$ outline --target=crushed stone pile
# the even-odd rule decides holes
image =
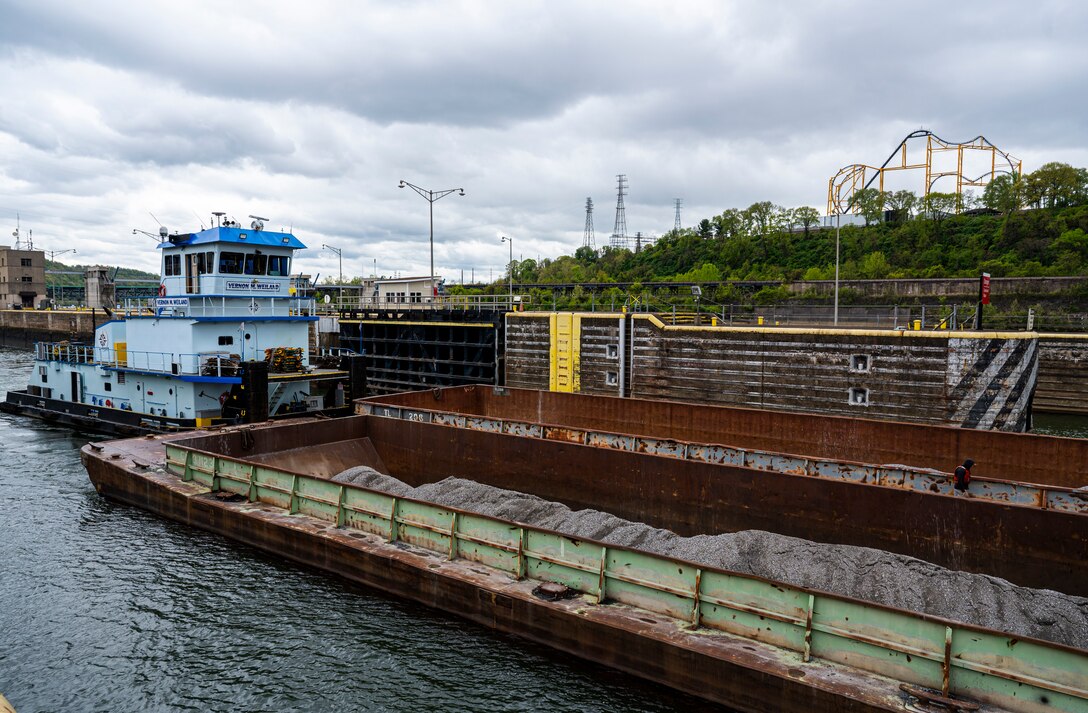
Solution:
[[[1088,650],[1088,599],[1054,591],[1020,587],[994,576],[949,570],[916,558],[863,547],[819,543],[769,532],[753,530],[722,534],[687,537],[595,510],[573,510],[560,503],[459,478],[451,478],[413,488],[395,478],[364,467],[355,467],[332,478],[340,482],[352,482],[369,488],[585,538],[686,560],[705,566],[729,570],[1002,631]]]

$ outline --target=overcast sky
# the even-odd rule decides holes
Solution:
[[[556,257],[582,245],[585,197],[594,198],[597,246],[607,244],[615,219],[616,173],[628,175],[627,232],[660,235],[673,227],[675,197],[684,199],[683,225],[760,200],[826,209],[827,179],[845,164],[883,162],[905,134],[922,126],[953,142],[982,135],[1023,160],[1027,172],[1052,159],[1088,166],[1088,3],[1078,2],[840,2],[321,2],[75,2],[0,0],[0,227],[8,237],[19,213],[39,249],[78,249],[63,262],[119,264],[159,271],[154,243],[132,229],[158,230],[150,212],[172,230],[194,231],[218,209],[248,224],[248,214],[268,216],[270,228],[290,228],[307,246],[295,266],[325,276],[338,273],[337,258],[321,244],[342,248],[345,276],[378,273],[428,273],[428,202],[397,183],[401,178],[429,189],[465,188],[435,204],[435,270],[452,281],[500,275],[509,253],[499,236],[513,236],[515,257]]]

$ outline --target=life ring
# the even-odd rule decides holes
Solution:
[[[167,289],[164,283],[160,283],[158,290],[158,297],[165,297],[167,293]]]
[[[111,400],[107,399],[104,404],[108,407],[112,407],[113,405]]]

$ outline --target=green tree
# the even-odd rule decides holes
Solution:
[[[886,278],[891,270],[891,266],[888,262],[883,252],[879,251],[875,251],[866,255],[861,261],[858,267],[858,272],[864,279],[881,279]]]
[[[725,211],[713,219],[716,235],[720,240],[724,240],[734,238],[745,233],[747,229],[746,222],[742,211],[732,208]]]
[[[910,218],[913,210],[918,201],[918,197],[914,194],[913,190],[888,190],[885,193],[885,205],[887,205],[889,210],[897,210],[903,212],[905,218]]]
[[[574,258],[579,262],[585,265],[592,265],[597,261],[598,257],[597,251],[588,246],[582,246],[577,249],[574,254]]]
[[[805,237],[807,238],[811,227],[819,223],[821,216],[820,212],[816,208],[806,206],[797,208],[793,212],[793,223],[802,225]]]
[[[1044,165],[1024,178],[1024,194],[1025,202],[1037,208],[1057,208],[1075,205],[1085,202],[1088,197],[1088,171],[1074,168],[1068,164],[1057,162],[1051,162]]]
[[[1054,264],[1060,268],[1060,274],[1072,274],[1081,271],[1084,266],[1088,265],[1088,233],[1079,228],[1074,230],[1065,231],[1051,244],[1050,249],[1055,255]]]
[[[928,218],[938,223],[948,216],[955,214],[960,203],[959,197],[953,193],[932,192],[924,197],[921,202],[923,214]]]
[[[982,204],[986,207],[1004,214],[1008,214],[1020,209],[1023,199],[1022,190],[1023,186],[1019,175],[1013,174],[1003,174],[996,177],[987,184],[982,195]]]
[[[752,204],[744,213],[746,219],[751,227],[751,231],[759,241],[763,258],[768,259],[768,237],[775,225],[776,216],[781,209],[770,201],[763,201]]]
[[[874,188],[865,188],[855,192],[852,201],[853,206],[857,209],[858,213],[864,217],[866,225],[878,222],[882,218],[885,207],[885,200],[886,194]]]

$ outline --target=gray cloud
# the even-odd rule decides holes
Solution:
[[[212,210],[267,214],[311,245],[300,264],[327,275],[339,268],[322,243],[341,246],[354,274],[371,271],[427,272],[427,203],[395,185],[402,178],[429,188],[465,187],[468,195],[436,203],[436,263],[447,276],[502,267],[507,255],[498,235],[515,236],[515,250],[526,257],[551,256],[581,244],[584,197],[594,196],[598,245],[606,243],[614,221],[615,173],[629,175],[628,230],[658,234],[672,228],[673,197],[685,198],[685,223],[758,200],[823,207],[827,178],[849,162],[880,163],[904,134],[922,125],[953,141],[983,134],[1033,168],[1050,159],[1086,165],[1085,94],[1075,85],[1088,71],[1080,35],[1088,9],[1072,2],[915,4],[844,2],[747,5],[707,1],[666,8],[657,3],[282,3],[96,3],[2,0],[0,9],[0,222],[21,213],[51,245],[76,246],[91,259],[155,267],[156,255],[131,237],[131,227],[154,227],[149,211],[172,227],[189,230]]]

